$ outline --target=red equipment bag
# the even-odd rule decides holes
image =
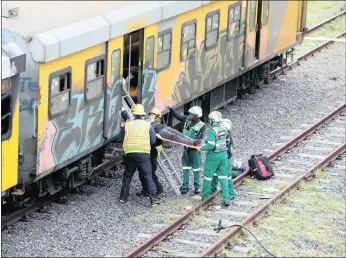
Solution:
[[[274,172],[272,167],[267,157],[261,154],[259,155],[252,155],[248,162],[252,175],[257,179],[261,180],[265,180],[270,179],[273,175],[274,177]]]

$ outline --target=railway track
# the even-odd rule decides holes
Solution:
[[[236,201],[228,208],[222,208],[215,204],[219,191],[167,226],[130,252],[124,257],[156,256],[211,257],[219,253],[241,232],[242,228],[261,218],[266,212],[270,205],[282,201],[285,195],[297,187],[300,182],[314,177],[317,170],[325,167],[336,159],[346,151],[345,128],[345,122],[339,118],[345,116],[346,104],[343,104],[324,117],[319,121],[306,129],[271,153],[268,157],[273,164],[275,175],[272,179],[258,182],[256,189],[249,186],[246,182],[251,176],[249,170],[234,180],[237,193]],[[195,253],[186,253],[187,245],[194,246]],[[232,229],[224,234],[218,232],[223,227],[232,227]],[[171,250],[167,246],[173,245],[175,250]],[[216,233],[209,229],[215,227]]]
[[[42,206],[49,204],[51,202],[55,201],[71,192],[71,188],[51,196],[48,196],[44,198],[38,199],[35,203],[28,207],[26,207],[11,213],[1,218],[1,228],[2,230],[12,224],[20,220],[24,217],[42,208]],[[116,166],[123,164],[123,157],[121,152],[119,152],[115,149],[112,154],[106,154],[105,162],[98,166],[93,169],[88,179],[91,179],[96,176],[101,174],[104,170]],[[308,57],[319,51],[323,48],[327,46],[334,41],[330,40],[322,44],[310,51],[299,57],[295,60],[271,72],[271,77],[275,79],[278,74],[284,74],[284,71],[291,69],[296,65],[299,65],[299,61],[304,60]],[[326,24],[345,14],[345,11],[344,11],[319,24],[316,25],[307,32],[309,33],[316,30]],[[335,38],[339,38],[345,35],[346,32],[344,32],[339,35]],[[114,152],[118,154],[118,156],[114,156]]]

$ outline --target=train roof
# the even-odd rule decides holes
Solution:
[[[170,18],[207,4],[211,1],[7,1],[3,1],[2,20],[2,28],[12,31],[20,35],[26,39],[28,47],[35,62],[48,62],[99,44],[133,31]],[[18,15],[11,16],[7,18],[9,9],[18,7]]]
[[[135,3],[135,1],[2,1],[4,7],[11,8],[19,8],[18,16],[14,16],[9,18],[2,17],[2,27],[14,31],[24,37],[27,37],[63,26],[95,16],[100,15],[110,10],[114,10]]]

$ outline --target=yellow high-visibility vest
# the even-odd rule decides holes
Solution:
[[[123,147],[125,154],[132,153],[146,153],[150,154],[150,147],[151,149],[150,140],[150,123],[144,120],[140,120],[136,119],[125,123],[125,136],[124,138]]]
[[[159,157],[162,150],[162,145],[160,145],[156,147],[158,153],[158,157]]]

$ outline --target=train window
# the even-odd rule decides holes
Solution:
[[[172,36],[171,29],[159,33],[158,40],[157,65],[157,69],[162,70],[168,68],[170,64],[171,54],[171,48]]]
[[[85,94],[85,98],[86,102],[89,102],[98,98],[102,96],[103,91],[104,87],[105,65],[105,62],[103,58],[97,57],[86,62],[86,73]]]
[[[196,20],[192,20],[192,21],[187,22],[182,25],[181,48],[181,61],[185,60],[193,55],[196,45]]]
[[[264,2],[263,0],[263,11],[262,16],[263,14],[262,19],[262,25],[266,25],[268,23],[269,9],[269,1],[265,0]]]
[[[49,117],[52,118],[59,115],[59,114],[67,112],[68,108],[70,104],[71,86],[71,68],[68,68],[55,72],[50,75],[49,83],[50,87],[50,96],[49,113]]]
[[[3,141],[10,138],[11,132],[12,115],[11,112],[11,95],[9,94],[3,94],[1,98],[1,140]]]
[[[251,2],[250,11],[250,17],[249,30],[250,32],[254,30],[255,29],[256,17],[256,7],[257,3],[256,0],[252,0]]]
[[[154,36],[151,36],[147,38],[146,43],[146,57],[145,64],[146,68],[153,68],[154,66]]]
[[[118,79],[120,78],[120,70],[121,54],[121,50],[119,49],[117,49],[112,52],[112,58],[111,56],[112,62],[112,71],[111,73],[114,80],[114,82]]]
[[[206,26],[205,41],[205,45],[206,49],[208,49],[216,46],[219,36],[219,19],[220,15],[219,14],[219,10],[215,11],[214,11],[207,14],[206,19]]]
[[[228,17],[228,39],[230,40],[238,37],[239,35],[241,20],[241,5],[242,4],[238,3],[237,4],[229,6]]]

